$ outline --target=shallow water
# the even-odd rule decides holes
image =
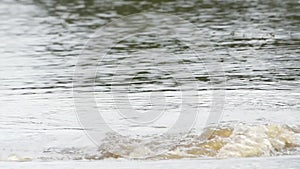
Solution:
[[[221,124],[216,130],[225,126],[238,131],[245,129],[262,135],[250,134],[245,131],[240,134],[250,141],[252,146],[261,140],[270,142],[262,145],[269,145],[253,152],[248,152],[249,143],[241,142],[235,134],[220,142],[226,142],[222,148],[205,150],[201,147],[192,147],[203,143],[197,140],[183,139],[183,145],[171,142],[175,136],[158,138],[158,147],[163,146],[163,158],[154,155],[154,159],[182,158],[233,157],[263,157],[250,160],[263,164],[256,166],[262,168],[268,163],[279,165],[276,158],[266,159],[265,157],[291,155],[292,159],[298,159],[299,150],[297,144],[300,121],[299,66],[300,27],[299,2],[295,0],[265,2],[261,1],[191,1],[187,2],[175,1],[124,1],[112,2],[108,1],[78,0],[70,2],[55,0],[51,1],[41,0],[3,0],[0,6],[0,49],[1,53],[0,62],[1,93],[0,104],[1,121],[0,126],[0,159],[4,161],[52,161],[92,159],[103,159],[108,148],[104,145],[95,145],[87,135],[77,119],[76,104],[73,91],[84,95],[94,88],[97,107],[104,112],[110,126],[120,132],[137,134],[146,136],[164,133],[183,106],[198,110],[198,118],[194,126],[195,130],[187,136],[200,134],[211,109],[215,105],[222,109]],[[152,108],[161,111],[166,110],[164,119],[153,124],[134,123],[129,120],[137,120],[134,116],[126,117],[114,116],[115,110],[113,106],[117,101],[120,111],[127,111],[127,93],[131,107],[140,112],[146,112]],[[144,11],[151,12],[143,17],[133,17],[133,22],[125,21],[113,25],[101,33],[109,38],[100,38],[87,45],[88,39],[103,26],[126,15]],[[83,76],[83,83],[73,83],[75,67],[83,70],[98,66],[96,77]],[[196,30],[190,27],[178,25],[162,17],[158,17],[157,12],[179,16],[197,26]],[[190,46],[176,39],[169,27],[178,27],[179,34],[191,43],[201,57],[196,57],[192,50],[188,50]],[[127,149],[112,149],[118,154],[107,157],[134,158],[144,158],[147,151],[130,156]],[[126,39],[119,40],[124,33],[133,34],[130,29],[146,21],[150,22],[145,27]],[[118,41],[103,60],[99,60],[103,45]],[[265,130],[266,125],[277,126],[276,131],[283,132],[271,140]],[[133,141],[116,137],[114,148],[124,144],[128,148]],[[181,102],[183,92],[187,99],[194,98],[198,94],[200,102]],[[121,94],[112,100],[109,95],[112,86]],[[246,155],[229,145],[237,143],[245,149]],[[171,166],[182,165],[189,162],[177,160]],[[151,106],[149,99],[151,93],[157,105]],[[280,164],[290,164],[287,159],[279,157]],[[214,97],[214,92],[222,96],[225,91],[225,96],[220,99]],[[284,142],[284,146],[279,149],[276,140]],[[164,102],[158,99],[159,94],[163,94],[165,98]],[[213,99],[221,101],[222,105],[214,104]],[[248,167],[252,165],[246,160],[243,164]],[[192,161],[191,169],[199,161]],[[188,145],[192,145],[189,150],[182,149]],[[138,165],[133,161],[129,161],[130,165]],[[190,84],[197,84],[197,88],[193,88]],[[232,163],[225,159],[222,163]],[[288,147],[291,141],[295,146]],[[192,73],[186,74],[186,68]],[[179,149],[171,150],[174,146]],[[96,131],[96,127],[89,130]]]

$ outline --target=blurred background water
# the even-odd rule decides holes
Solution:
[[[202,52],[201,60],[197,60],[191,53],[187,53],[185,45],[173,39],[168,39],[157,35],[163,35],[163,28],[147,34],[138,34],[119,42],[102,62],[93,59],[99,56],[97,46],[89,49],[85,56],[88,62],[83,66],[100,65],[95,82],[87,79],[85,86],[75,86],[75,90],[80,90],[85,87],[95,85],[95,91],[102,94],[109,93],[111,83],[116,86],[128,84],[131,94],[145,93],[145,95],[132,97],[132,104],[138,109],[147,110],[147,94],[154,90],[174,98],[166,108],[174,111],[180,103],[178,93],[181,86],[197,80],[201,97],[200,112],[209,112],[211,101],[211,83],[223,83],[226,94],[221,122],[228,124],[238,122],[249,124],[262,123],[273,123],[294,126],[299,125],[300,112],[299,101],[300,50],[300,6],[297,0],[275,1],[220,1],[216,0],[168,1],[155,0],[147,1],[114,1],[76,0],[70,1],[54,0],[50,1],[42,0],[3,0],[0,4],[0,63],[1,95],[0,102],[1,108],[0,137],[1,159],[6,160],[12,156],[27,157],[31,159],[53,160],[74,159],[90,153],[95,155],[97,148],[84,133],[78,122],[73,101],[73,87],[72,80],[77,60],[90,37],[104,25],[124,16],[141,12],[158,12],[176,15],[196,25],[200,31],[194,41],[208,40],[213,48],[213,53],[206,45],[195,44]],[[219,72],[208,72],[202,65],[217,63],[222,65],[227,82],[211,81],[210,76],[220,77]],[[184,77],[177,67],[184,63],[193,71],[194,78]],[[118,71],[119,81],[109,81],[116,66],[121,62],[126,69]],[[116,25],[112,32],[116,34],[127,30],[121,25]],[[100,105],[111,105],[111,100],[97,99]],[[166,126],[150,126],[144,131],[157,130]],[[181,77],[181,83],[175,82],[172,76]],[[159,20],[156,15],[150,16],[152,20]],[[101,107],[108,112],[112,107]],[[136,18],[135,22],[140,22],[144,18]],[[141,126],[128,126],[133,130]],[[121,98],[116,102],[123,103]]]

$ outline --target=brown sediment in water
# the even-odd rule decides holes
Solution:
[[[220,127],[207,129],[204,133],[200,134],[194,133],[187,134],[185,138],[176,143],[172,143],[175,137],[170,137],[154,138],[152,142],[143,143],[143,140],[124,138],[114,138],[117,139],[114,143],[111,142],[109,147],[105,146],[105,145],[101,147],[101,159],[108,158],[119,158],[142,159],[176,159],[187,158],[210,157],[222,158],[235,157],[250,157],[269,156],[281,154],[291,148],[300,147],[299,139],[300,137],[290,126],[272,124],[251,126],[242,124],[233,127]]]

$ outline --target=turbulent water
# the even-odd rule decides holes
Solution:
[[[300,145],[300,130],[299,126],[292,127],[285,125],[277,125],[273,124],[257,125],[236,124],[235,126],[224,126],[216,128],[211,128],[207,129],[201,134],[194,131],[188,133],[184,133],[185,137],[182,137],[183,133],[175,135],[150,137],[150,139],[143,137],[130,138],[114,134],[108,134],[102,145],[99,148],[97,154],[85,154],[81,151],[75,148],[71,149],[55,150],[59,153],[64,155],[68,154],[71,155],[73,160],[102,160],[108,158],[122,158],[142,160],[146,160],[194,158],[207,158],[211,157],[220,159],[234,157],[265,157],[287,155],[299,155]],[[31,158],[21,157],[17,155],[11,155],[4,161],[31,161]],[[50,150],[47,151],[55,151],[54,149]],[[204,135],[209,135],[208,138]]]
[[[261,125],[251,126],[243,124],[240,124],[235,126],[226,126],[218,128],[208,129],[204,133],[200,135],[196,133],[187,133],[184,139],[178,140],[178,136],[160,137],[156,137],[149,142],[142,139],[130,139],[123,137],[109,136],[105,142],[100,148],[100,155],[97,156],[87,157],[92,159],[115,158],[147,159],[176,159],[187,158],[210,157],[224,158],[235,157],[250,157],[271,156],[282,155],[299,154],[300,138],[300,128],[292,128],[287,126],[275,125]],[[203,135],[212,132],[208,139],[203,140]]]
[[[299,66],[300,28],[299,2],[295,0],[279,1],[207,1],[203,0],[181,1],[107,1],[81,0],[69,1],[51,0],[5,0],[0,2],[0,76],[1,82],[0,97],[0,161],[49,161],[54,162],[70,160],[125,160],[149,161],[174,159],[174,166],[183,166],[186,159],[223,159],[225,163],[235,163],[229,160],[234,157],[257,157],[253,161],[258,163],[257,167],[264,168],[268,164],[280,166],[275,158],[265,159],[272,156],[283,158],[279,163],[296,167],[300,152],[299,146],[300,104],[299,84],[300,70]],[[107,125],[114,130],[108,131],[94,126],[92,112],[87,109],[81,109],[81,104],[87,102],[86,97],[92,91],[95,105],[101,112]],[[196,112],[198,117],[193,121],[186,121],[191,130],[175,133],[166,133],[176,121],[180,113],[191,114]],[[76,70],[86,71],[97,66],[97,71],[90,74],[77,74]],[[90,136],[94,132],[102,132],[105,136],[103,140]],[[131,110],[149,114],[139,120]],[[159,121],[150,114],[155,109],[153,113],[164,112]],[[244,160],[245,168],[252,168],[248,162]],[[208,120],[215,122],[213,126],[206,125]],[[284,159],[285,156],[291,157],[291,163]],[[182,107],[197,111],[182,111]],[[104,56],[103,48],[110,45]],[[177,22],[176,16],[186,22]],[[85,117],[90,117],[91,122],[85,121]],[[111,97],[112,90],[118,94]],[[131,15],[128,20],[121,17]],[[220,112],[215,116],[209,116],[215,112]],[[132,161],[127,165],[136,166]],[[146,123],[139,122],[148,118]],[[195,168],[194,162],[190,168]]]

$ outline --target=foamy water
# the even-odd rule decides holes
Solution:
[[[69,155],[69,160],[94,160],[115,159],[148,160],[164,160],[206,158],[221,159],[230,158],[253,157],[267,157],[293,155],[300,155],[300,130],[299,126],[290,127],[292,126],[271,124],[257,125],[236,124],[235,126],[228,125],[216,128],[208,128],[205,132],[200,134],[195,131],[192,132],[166,136],[154,136],[130,138],[114,134],[107,134],[107,137],[103,141],[103,143],[96,152],[89,152],[88,149],[82,148],[64,148],[60,149],[51,148],[47,150],[52,152],[52,159],[46,156],[30,157],[23,157],[14,153],[1,159],[1,161],[14,161],[18,162],[33,161],[38,161],[42,160],[51,161],[60,159],[62,160],[66,160],[66,158],[60,158],[64,155]]]
[[[111,158],[146,159],[175,159],[188,158],[211,157],[218,158],[241,157],[256,157],[265,156],[263,157],[293,154],[299,154],[300,138],[299,128],[292,128],[288,126],[271,124],[267,125],[255,125],[251,126],[243,124],[245,125],[227,126],[213,129],[209,129],[204,133],[200,135],[194,132],[186,134],[187,135],[183,138],[179,136],[159,137],[147,141],[142,139],[128,139],[125,137],[118,137],[110,136],[100,148],[99,150],[101,155],[93,157],[96,159]],[[204,139],[207,133],[209,133],[209,139]]]

